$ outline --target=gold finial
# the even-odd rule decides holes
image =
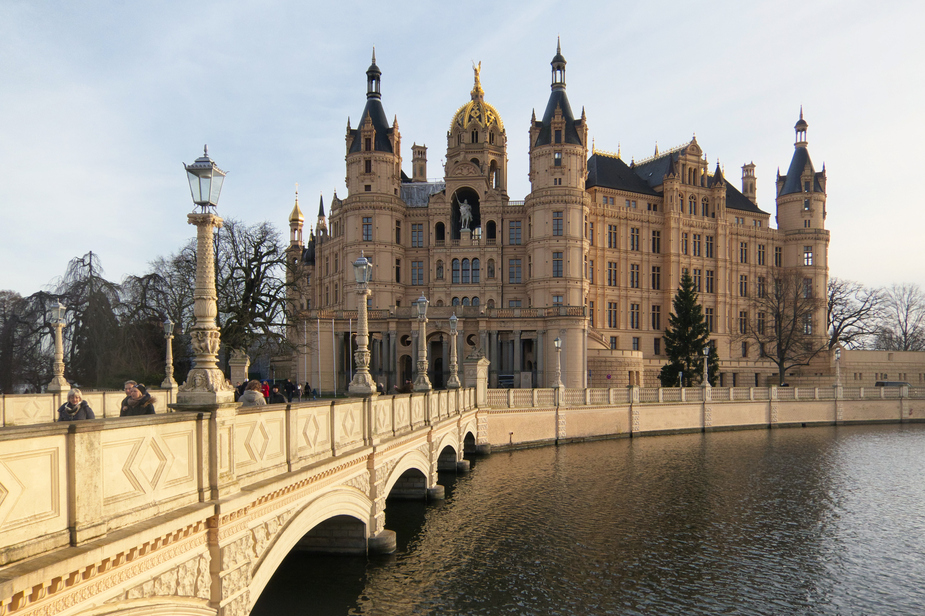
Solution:
[[[474,80],[474,86],[471,92],[471,96],[473,100],[475,100],[483,97],[484,93],[480,83],[480,78],[481,60],[477,66],[473,60]]]
[[[295,183],[296,188],[295,193],[295,202],[297,206],[298,204],[298,192],[299,184],[297,183]]]
[[[620,159],[621,159],[621,144],[618,140],[618,145],[617,158]]]

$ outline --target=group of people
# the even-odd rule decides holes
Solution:
[[[307,381],[304,386],[300,383],[294,384],[287,378],[280,392],[280,385],[276,383],[271,384],[267,381],[250,380],[244,383],[239,383],[236,389],[236,401],[241,402],[243,407],[263,406],[267,404],[284,404],[291,403],[293,398],[304,399],[316,399],[319,395],[317,389],[313,389]]]
[[[124,383],[124,390],[126,395],[121,404],[120,411],[120,417],[155,414],[154,399],[143,384],[130,380]],[[95,419],[95,414],[89,404],[84,400],[80,389],[75,388],[68,391],[67,402],[59,406],[57,422],[67,422],[80,420]]]

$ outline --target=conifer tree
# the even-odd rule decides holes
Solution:
[[[664,336],[666,353],[670,362],[661,369],[660,380],[663,387],[679,386],[679,378],[683,378],[683,386],[690,386],[702,383],[704,357],[703,350],[708,344],[709,332],[691,275],[685,273],[682,278],[680,287],[673,301],[673,307]],[[709,356],[709,380],[711,385],[715,384],[719,368],[719,363],[716,351],[711,348]]]

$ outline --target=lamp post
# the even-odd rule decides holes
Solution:
[[[369,396],[376,393],[376,386],[369,372],[370,354],[368,350],[369,337],[368,333],[367,296],[371,294],[368,284],[371,279],[372,265],[361,250],[361,255],[353,264],[357,287],[358,319],[357,342],[357,350],[354,354],[356,365],[356,371],[348,388],[349,394],[355,396]]]
[[[162,389],[170,390],[175,393],[178,387],[178,385],[174,379],[173,374],[174,370],[173,365],[172,342],[175,323],[168,318],[164,323],[164,329],[166,344],[165,378],[161,385]]]
[[[421,296],[415,303],[417,308],[419,324],[419,344],[418,349],[417,376],[414,383],[414,391],[431,391],[432,385],[427,374],[428,365],[426,343],[426,325],[427,321],[426,317],[428,301],[422,292]]]
[[[553,387],[557,389],[564,387],[561,380],[561,352],[562,342],[560,338],[556,337],[554,340],[554,344],[556,351],[556,368],[555,379]]]
[[[841,387],[840,374],[840,366],[841,348],[836,348],[835,352],[835,356],[836,378],[835,387]]]
[[[449,362],[450,375],[447,381],[447,389],[456,389],[460,388],[460,381],[458,377],[457,345],[458,325],[458,318],[454,312],[449,320],[451,340],[450,351],[450,364]]]
[[[217,308],[217,296],[215,286],[215,260],[213,238],[213,229],[222,227],[223,220],[209,208],[216,208],[226,173],[217,167],[209,157],[206,146],[203,155],[190,165],[183,164],[188,176],[192,199],[199,211],[188,214],[188,223],[197,226],[196,281],[193,311],[195,320],[190,330],[194,364],[185,383],[179,387],[177,402],[180,406],[212,406],[234,402],[233,388],[217,365],[217,356],[221,343],[219,330],[216,326]]]
[[[709,345],[705,345],[703,349],[704,359],[704,370],[703,387],[710,387],[709,378],[709,357],[710,349]]]
[[[53,377],[46,389],[48,392],[57,393],[69,390],[70,386],[64,376],[65,365],[63,360],[64,356],[63,349],[63,339],[62,335],[65,322],[66,307],[59,302],[57,306],[51,309],[51,315],[55,328],[55,351],[53,367]]]

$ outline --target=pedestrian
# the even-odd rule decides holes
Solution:
[[[309,382],[306,381],[306,382],[303,389],[306,400],[307,400],[311,399],[312,393],[313,391]]]
[[[270,392],[270,387],[268,381],[264,380],[262,383],[262,392],[265,399],[269,398]]]
[[[120,417],[135,416],[151,414],[155,414],[154,402],[155,400],[148,392],[144,384],[136,384],[131,391],[127,405],[120,412]]]
[[[137,384],[135,380],[129,380],[124,383],[125,398],[122,401],[120,408],[120,416],[124,416],[128,403],[131,398],[131,392]]]
[[[86,401],[82,399],[82,392],[76,388],[69,391],[67,397],[67,402],[58,408],[58,417],[57,421],[62,422],[79,420],[94,419],[96,416]]]
[[[272,387],[272,391],[268,401],[269,404],[286,404],[287,402],[286,396],[282,394],[279,390],[279,386],[275,384]]]
[[[384,394],[384,387],[382,383],[381,382],[377,382],[377,393],[380,394]]]
[[[240,399],[243,408],[244,407],[266,406],[266,401],[262,393],[262,387],[260,382],[256,380],[252,380],[247,383],[246,388]]]
[[[237,390],[237,400],[239,401],[241,397],[244,393],[245,392],[248,381],[245,380],[240,383],[239,384]]]
[[[291,403],[295,391],[295,387],[291,381],[291,380],[287,378],[284,384],[284,389],[286,397],[289,403]]]
[[[302,398],[303,391],[303,387],[301,383],[297,383],[296,386],[296,392],[300,402],[301,402]]]

